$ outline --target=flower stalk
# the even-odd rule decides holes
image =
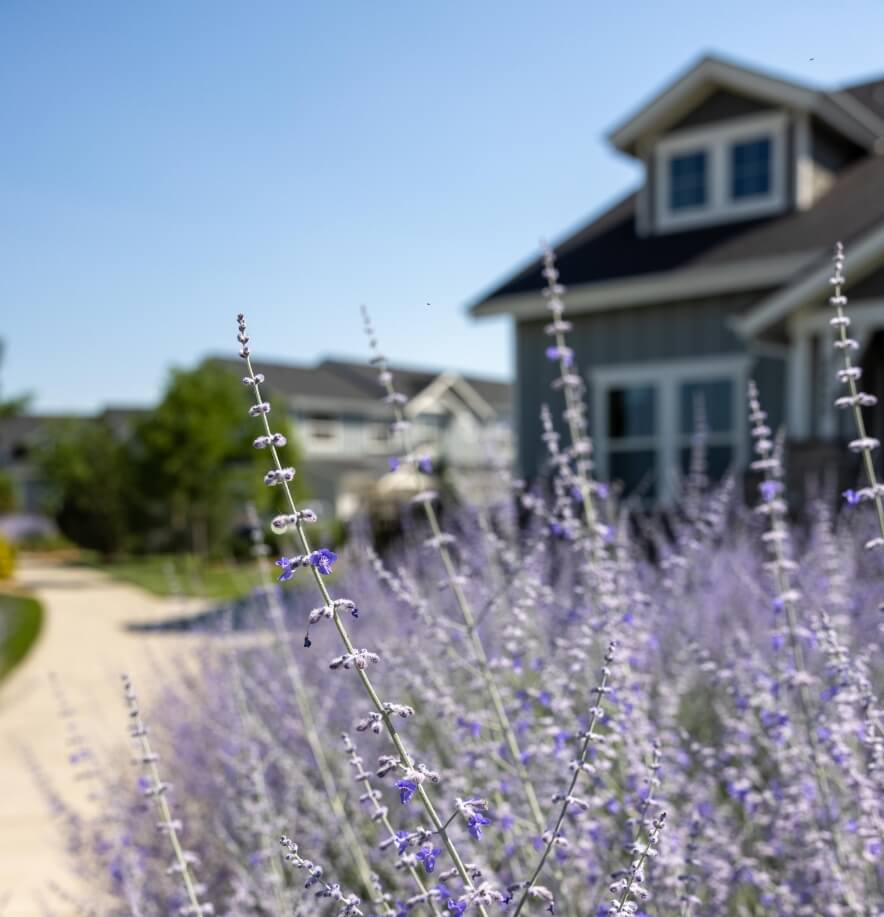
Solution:
[[[276,470],[281,474],[284,468],[279,455],[278,446],[268,420],[270,404],[262,400],[260,388],[264,376],[255,373],[252,365],[244,316],[240,313],[237,318],[241,348],[240,355],[244,359],[248,374],[246,378],[253,391],[255,403],[249,412],[251,416],[260,417],[268,442],[269,451]],[[365,668],[357,665],[355,670],[362,686],[376,712],[380,715],[390,740],[394,747],[400,765],[408,772],[414,770],[414,762],[394,723],[387,707],[380,698]],[[418,783],[416,793],[431,823],[440,836],[457,873],[468,891],[474,890],[473,881],[451,837],[443,827],[442,822],[423,784]],[[345,624],[317,566],[311,563],[309,569],[324,606],[332,608],[332,620],[347,654],[355,659],[357,652]],[[298,541],[305,557],[313,554],[304,526],[304,519],[297,507],[288,481],[283,476],[279,481],[293,519]],[[488,915],[481,903],[476,910],[484,917]]]

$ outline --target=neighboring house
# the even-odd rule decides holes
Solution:
[[[327,359],[315,366],[259,363],[277,411],[284,406],[292,420],[302,455],[300,473],[305,477],[316,510],[347,520],[367,500],[375,507],[392,508],[428,483],[405,469],[389,475],[388,457],[401,453],[399,441],[390,438],[391,407],[383,403],[377,369],[372,365]],[[492,462],[508,467],[512,464],[511,384],[454,373],[392,367],[396,388],[408,398],[402,409],[414,425],[409,432],[415,452],[432,458],[435,466],[443,469],[457,489],[467,498],[485,497],[501,484]],[[30,453],[47,424],[59,418],[29,415],[0,419],[0,471],[10,475],[15,483],[20,511],[38,512],[43,488]],[[123,438],[144,409],[108,408],[98,416]],[[241,377],[241,360],[215,359]]]
[[[22,415],[0,418],[0,473],[6,474],[12,479],[17,501],[17,510],[24,513],[36,514],[41,512],[45,490],[45,485],[33,460],[32,452],[47,428],[61,421],[81,420],[86,418],[76,415]],[[106,421],[116,435],[125,436],[131,428],[132,423],[145,413],[144,408],[109,407],[94,418]]]
[[[675,499],[694,427],[693,408],[701,394],[708,418],[711,470],[718,476],[728,467],[744,468],[751,455],[745,405],[747,379],[755,378],[774,427],[784,423],[789,442],[790,474],[800,475],[840,452],[852,418],[836,415],[836,358],[827,302],[833,244],[845,242],[851,333],[861,346],[854,359],[865,367],[865,389],[884,396],[884,79],[824,92],[707,56],[655,96],[608,135],[613,147],[644,165],[642,186],[556,246],[568,317],[575,325],[568,339],[585,381],[599,476],[619,480],[662,504]],[[471,306],[472,315],[512,314],[516,333],[516,419],[520,472],[530,479],[543,472],[544,458],[538,415],[557,367],[544,360],[546,320],[539,258]],[[882,402],[868,417],[873,435],[883,438]]]
[[[0,472],[9,477],[12,481],[15,494],[17,511],[27,513],[38,513],[41,508],[42,486],[38,472],[33,463],[31,453],[35,443],[45,425],[59,419],[54,417],[30,415],[19,415],[10,417],[0,418]]]
[[[312,367],[258,362],[255,367],[266,376],[266,386],[278,408],[280,397],[284,400],[302,452],[302,471],[313,498],[312,505],[346,520],[366,501],[393,504],[425,484],[401,468],[395,475],[389,474],[388,458],[402,452],[398,437],[391,439],[392,408],[381,400],[384,394],[376,368],[370,364],[327,359]],[[491,458],[508,468],[512,461],[511,406],[512,387],[507,383],[459,374],[390,366],[396,389],[407,398],[403,411],[413,425],[409,433],[414,451],[430,456],[437,467],[442,466],[465,497],[476,497],[487,492],[495,478]],[[221,358],[217,361],[241,374],[241,362]]]

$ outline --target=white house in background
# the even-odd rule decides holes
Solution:
[[[878,395],[879,405],[867,418],[871,436],[884,437],[884,78],[824,91],[713,57],[704,57],[654,96],[607,136],[615,149],[643,166],[640,187],[556,245],[569,318],[575,325],[568,339],[586,382],[599,473],[660,504],[676,499],[680,472],[686,469],[697,395],[703,395],[710,430],[709,457],[713,474],[745,467],[750,450],[745,407],[746,380],[755,378],[773,425],[786,424],[791,472],[801,482],[806,473],[843,456],[850,418],[834,409],[836,363],[827,303],[834,242],[846,244],[851,333],[861,346],[854,359],[864,370],[863,388]],[[516,420],[520,471],[529,480],[545,472],[538,413],[557,367],[544,359],[547,320],[539,258],[472,304],[473,315],[509,314],[514,318],[516,346]]]
[[[347,521],[365,501],[390,504],[426,485],[426,479],[418,482],[403,469],[391,476],[387,460],[400,449],[389,433],[393,410],[381,400],[384,394],[376,367],[366,363],[327,359],[313,366],[259,362],[255,367],[266,376],[266,385],[276,403],[284,399],[302,450],[302,469],[315,502],[321,501],[321,509]],[[510,467],[513,459],[511,384],[450,371],[438,372],[390,365],[396,389],[407,397],[403,412],[413,424],[409,433],[415,451],[429,456],[466,498],[479,499],[488,496],[490,487],[500,487],[493,462]],[[218,359],[220,363],[241,374],[241,361]]]

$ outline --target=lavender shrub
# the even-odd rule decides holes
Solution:
[[[740,506],[733,480],[712,487],[706,475],[702,407],[681,509],[662,525],[633,514],[594,473],[581,387],[554,256],[547,251],[544,268],[553,342],[546,353],[560,371],[542,420],[552,473],[545,491],[511,481],[512,500],[444,511],[429,486],[433,467],[412,449],[392,376],[378,359],[395,432],[403,436],[397,461],[427,476],[417,516],[382,556],[357,526],[343,556],[310,545],[306,529],[316,516],[292,501],[282,438],[273,433],[242,316],[238,333],[261,432],[254,444],[273,458],[266,482],[283,496],[271,529],[279,545],[278,580],[252,595],[254,631],[207,637],[197,663],[164,675],[150,746],[139,758],[151,768],[159,751],[177,819],[164,812],[158,833],[136,778],[112,765],[101,822],[77,830],[78,860],[115,904],[107,913],[155,915],[214,911],[231,915],[553,913],[568,915],[873,915],[884,911],[881,813],[884,785],[879,604],[884,583],[878,553],[880,490],[871,456],[875,444],[859,429],[867,486],[835,516],[822,498],[807,508],[813,523],[805,532],[789,523],[783,489],[782,450],[753,389],[748,394],[759,480],[757,507]],[[846,329],[841,266],[836,260],[836,330]],[[851,388],[849,408],[869,403]],[[172,838],[177,868],[167,869]]]

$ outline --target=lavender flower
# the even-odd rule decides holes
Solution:
[[[417,860],[421,862],[424,866],[426,873],[430,874],[434,871],[436,863],[436,859],[442,852],[440,848],[433,847],[431,844],[420,848],[416,854]]]

